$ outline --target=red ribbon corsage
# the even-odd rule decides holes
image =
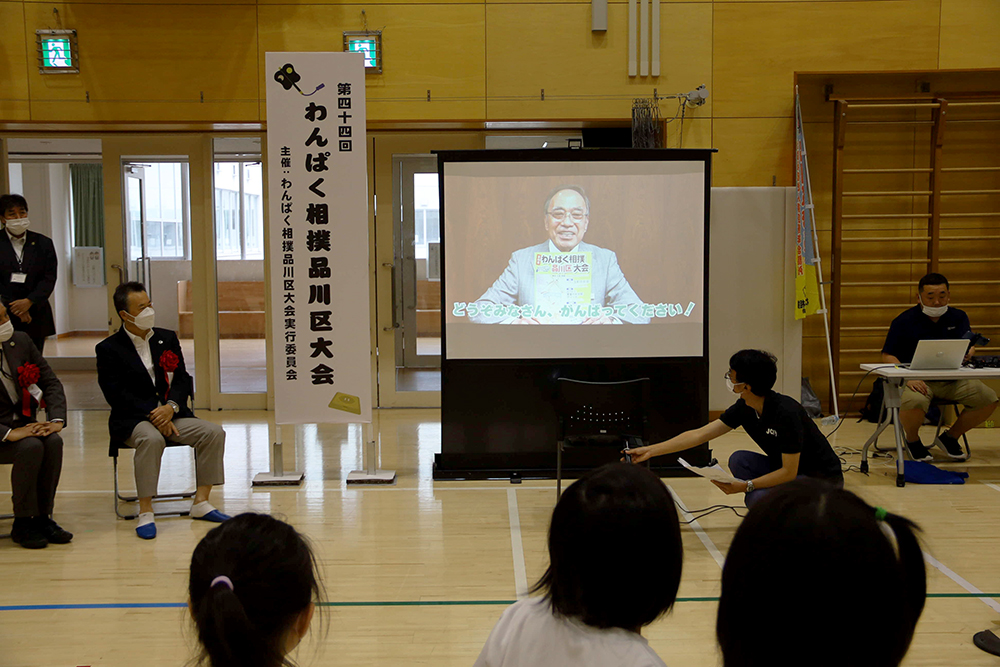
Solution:
[[[18,368],[18,383],[22,389],[22,395],[23,401],[22,412],[25,417],[31,417],[31,401],[32,397],[29,388],[37,383],[40,378],[40,371],[37,365],[28,363]],[[40,401],[39,407],[44,407],[44,401]]]
[[[164,396],[164,401],[166,403],[174,371],[178,368],[180,361],[179,357],[171,351],[167,350],[162,353],[159,362],[159,367],[163,370],[165,379],[167,384],[167,389]]]

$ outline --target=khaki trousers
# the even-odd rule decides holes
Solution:
[[[224,471],[223,458],[225,442],[225,431],[216,424],[195,418],[176,418],[173,422],[179,433],[171,438],[171,442],[192,446],[195,450],[197,486],[224,484]],[[126,446],[135,449],[134,464],[137,496],[141,498],[156,496],[162,455],[167,443],[163,436],[151,422],[143,421],[138,424],[125,442]]]

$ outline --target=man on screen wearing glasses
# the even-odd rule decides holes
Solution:
[[[582,242],[589,224],[590,202],[583,187],[575,185],[564,185],[553,190],[545,203],[543,224],[549,239],[538,245],[513,252],[506,270],[475,303],[476,314],[469,313],[469,320],[474,323],[535,324],[647,324],[651,318],[642,315],[642,301],[628,283],[613,251]],[[511,307],[522,307],[522,312],[511,313]]]

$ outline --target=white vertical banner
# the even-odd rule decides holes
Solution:
[[[273,337],[275,423],[371,422],[371,383],[370,368],[367,170],[364,55],[359,53],[280,53],[266,53],[267,81],[266,90],[270,242],[268,256],[271,279],[271,308],[268,314]]]

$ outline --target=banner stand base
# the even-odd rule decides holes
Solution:
[[[367,469],[363,471],[357,470],[350,472],[346,480],[346,484],[389,485],[396,484],[396,472],[392,470],[382,470],[377,468],[378,458],[378,443],[375,438],[372,425],[370,423],[365,426],[366,429],[364,451]]]
[[[393,470],[375,470],[374,472],[360,471],[354,471],[350,472],[345,483],[350,484],[389,485],[395,484],[396,480],[396,472]]]
[[[271,447],[271,471],[266,473],[257,473],[252,482],[252,486],[297,486],[301,484],[304,478],[304,472],[285,472],[283,462],[283,450],[281,426],[276,424],[276,438]]]
[[[259,473],[255,475],[252,481],[252,486],[297,486],[301,484],[304,478],[304,473],[300,472],[288,472],[283,474],[263,473]]]

